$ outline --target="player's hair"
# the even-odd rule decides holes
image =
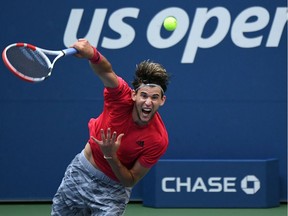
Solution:
[[[136,68],[134,80],[132,84],[135,90],[136,89],[142,84],[155,84],[161,86],[164,92],[166,92],[170,77],[166,70],[161,64],[153,62],[149,60],[146,60],[136,65]]]

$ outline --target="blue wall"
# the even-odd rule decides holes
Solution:
[[[116,72],[130,82],[133,78],[135,65],[146,58],[162,63],[172,75],[172,81],[168,89],[166,105],[160,110],[169,132],[170,146],[163,159],[255,159],[278,158],[280,163],[281,200],[287,200],[287,32],[286,0],[244,1],[209,1],[205,0],[193,1],[160,0],[156,1],[72,1],[68,3],[57,1],[32,0],[25,2],[18,0],[2,2],[0,10],[1,36],[0,45],[1,50],[10,43],[25,42],[49,49],[60,49],[70,45],[78,38],[86,37],[111,61]],[[58,187],[66,167],[75,154],[81,151],[88,139],[87,123],[90,118],[98,115],[102,109],[102,84],[91,72],[86,60],[80,60],[73,57],[67,57],[58,62],[51,78],[42,83],[36,84],[27,83],[17,79],[0,63],[0,161],[2,165],[0,183],[0,200],[50,200]],[[172,33],[167,32],[161,28],[161,21],[168,15],[174,15],[178,20],[178,28]],[[133,198],[141,198],[141,189],[138,185]]]

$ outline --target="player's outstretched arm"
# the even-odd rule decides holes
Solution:
[[[116,75],[112,68],[112,66],[110,62],[94,47],[90,44],[88,40],[84,39],[80,39],[72,45],[72,46],[78,50],[78,53],[76,55],[77,57],[89,59],[90,61],[90,65],[92,69],[99,78],[100,78],[106,88],[107,87],[114,88],[118,86],[118,80]]]

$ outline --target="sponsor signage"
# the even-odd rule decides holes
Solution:
[[[162,160],[155,166],[144,180],[144,196],[143,201],[145,206],[160,207],[270,207],[279,205],[279,185],[278,160],[273,159],[269,160]]]
[[[232,41],[234,45],[240,48],[256,48],[262,46],[267,48],[278,47],[287,23],[287,7],[277,7],[271,15],[266,7],[258,6],[247,7],[238,13],[235,18],[232,18],[231,13],[228,8],[221,6],[216,6],[212,8],[203,7],[199,8],[190,8],[186,10],[180,7],[172,7],[164,8],[152,15],[150,21],[146,27],[146,36],[143,35],[151,46],[157,49],[166,49],[177,45],[182,39],[187,37],[181,59],[179,63],[194,63],[199,49],[208,49],[216,46],[227,38]],[[84,33],[86,38],[95,46],[110,49],[121,49],[130,45],[135,41],[137,29],[141,21],[134,26],[124,21],[127,18],[138,20],[141,13],[141,9],[137,7],[125,7],[117,9],[108,16],[108,8],[95,8],[88,31]],[[67,23],[64,35],[64,44],[68,47],[76,41],[78,31],[81,26],[81,20],[85,13],[85,8],[72,8]],[[178,21],[176,30],[168,37],[163,37],[161,31],[163,20],[168,16],[174,16]],[[102,42],[100,36],[103,28],[108,28],[120,35],[117,39],[103,35]],[[208,28],[214,28],[208,37],[203,37],[204,31]],[[262,30],[269,31],[268,37],[265,39],[263,33],[257,33]],[[212,19],[217,20],[216,24],[208,26]],[[194,18],[189,16],[194,9]],[[105,20],[108,20],[108,26],[105,26]],[[256,36],[246,36],[253,34]]]

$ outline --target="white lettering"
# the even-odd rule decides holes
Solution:
[[[197,8],[194,19],[184,51],[183,56],[181,62],[184,63],[193,63],[197,52],[198,48],[210,48],[216,45],[222,41],[226,35],[228,31],[230,26],[231,18],[229,11],[225,8],[221,7],[217,7],[209,10],[206,8]],[[207,38],[202,38],[202,34],[206,24],[211,18],[217,18],[218,22],[214,32],[211,36]]]
[[[224,188],[224,192],[236,192],[235,186],[236,178],[234,177],[229,177],[222,179],[224,180],[223,182]]]
[[[215,7],[208,10],[208,8],[196,8],[194,17],[191,23],[186,10],[176,7],[169,7],[158,12],[151,20],[147,27],[147,39],[149,44],[153,47],[159,49],[164,49],[172,47],[176,45],[187,36],[187,39],[181,60],[181,63],[193,63],[200,49],[206,49],[214,47],[223,41],[227,35],[231,26],[231,40],[237,47],[244,48],[252,48],[262,46],[264,37],[260,30],[264,30],[268,26],[270,19],[270,15],[267,9],[259,7],[251,7],[247,8],[238,14],[232,23],[231,18],[230,11],[223,7]],[[79,38],[87,38],[93,46],[98,46],[106,18],[108,19],[108,25],[110,29],[120,36],[113,38],[103,35],[101,47],[109,49],[118,49],[126,47],[134,42],[136,35],[135,26],[131,26],[125,18],[132,18],[137,19],[140,12],[140,8],[132,8],[122,8],[115,11],[107,18],[108,9],[95,9],[90,26],[86,35],[79,35],[78,31],[84,11],[84,9],[72,9],[69,16],[63,39],[65,47],[69,47],[72,44]],[[278,47],[284,31],[287,26],[288,17],[287,14],[287,7],[280,7],[276,9],[265,47]],[[166,16],[174,16],[178,21],[178,27],[166,38],[161,37],[162,24]],[[216,24],[210,21],[216,19]],[[215,190],[220,190],[215,184]],[[188,30],[191,25],[190,32]]]
[[[262,29],[268,24],[269,20],[269,14],[266,9],[259,7],[252,7],[245,10],[238,15],[235,20],[232,26],[231,33],[231,37],[234,43],[238,46],[244,48],[250,48],[259,46],[261,44],[263,36],[258,36],[253,38],[249,38],[245,36],[245,33],[255,32],[260,30]],[[249,20],[252,18],[256,18],[256,21],[252,22]]]
[[[168,182],[174,182],[175,180],[175,178],[173,177],[166,177],[162,179],[161,185],[162,191],[167,192],[176,192],[175,188],[174,190],[175,187],[169,188],[167,186]]]
[[[116,11],[110,16],[109,21],[109,27],[116,32],[119,33],[120,37],[119,39],[113,39],[106,37],[103,38],[103,40],[102,47],[110,49],[116,49],[123,48],[127,46],[132,43],[135,37],[135,32],[134,28],[129,25],[122,20],[127,17],[137,18],[139,13],[139,9],[135,8],[123,8],[125,9],[120,9]]]
[[[209,192],[221,192],[222,190],[222,184],[220,183],[221,177],[212,177],[208,179],[208,183],[212,188],[209,189]],[[214,187],[216,188],[213,188]]]
[[[281,8],[277,8],[275,16],[273,22],[268,39],[266,45],[268,47],[275,47],[279,46],[280,40],[288,20],[288,8],[283,8],[283,7]]]
[[[180,178],[176,178],[176,190],[177,192],[181,192],[181,187],[186,187],[186,191],[189,192],[191,191],[191,178],[188,178],[187,176],[186,181],[187,182],[181,182],[181,179]]]
[[[192,192],[195,192],[197,190],[202,190],[203,192],[207,192],[207,187],[206,187],[204,182],[202,178],[200,177],[199,176],[196,180],[194,186],[193,184]]]
[[[79,37],[77,37],[77,33],[79,28],[80,21],[81,21],[84,10],[85,9],[72,9],[69,18],[64,35],[64,45],[67,47],[71,46]],[[94,13],[89,30],[86,36],[80,37],[83,38],[87,38],[91,44],[97,47],[100,36],[102,30],[106,15],[107,11],[107,9],[95,9]]]
[[[164,177],[161,182],[161,187],[163,192],[184,192],[182,191],[191,192],[200,192],[198,191],[207,192],[237,192],[236,187],[236,177],[212,177],[208,178],[206,184],[202,177],[197,177],[193,183],[191,178],[186,176],[186,180],[184,180],[179,177]]]

